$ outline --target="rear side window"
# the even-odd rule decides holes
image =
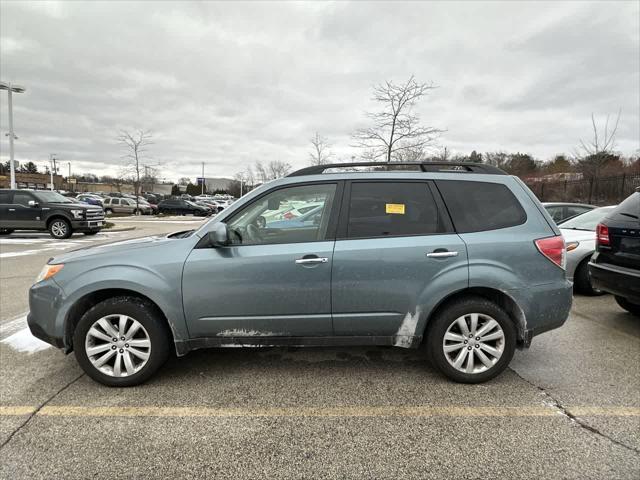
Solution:
[[[443,180],[435,182],[443,197],[457,232],[463,233],[494,230],[523,224],[526,220],[526,214],[516,197],[505,185],[494,183],[470,181]]]
[[[608,218],[612,220],[636,220],[640,218],[640,192],[634,193],[619,204]]]
[[[438,209],[426,183],[395,182],[380,182],[362,183],[358,182],[351,185],[351,191],[347,231],[347,238],[363,238],[392,236],[425,235],[437,233],[443,230],[438,215]]]
[[[11,193],[9,192],[4,192],[0,191],[0,204],[9,204],[10,202]]]

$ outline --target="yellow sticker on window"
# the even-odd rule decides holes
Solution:
[[[404,215],[405,213],[405,205],[403,204],[386,204],[386,213],[389,214],[399,214]]]

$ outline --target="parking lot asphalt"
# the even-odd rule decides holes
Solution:
[[[640,320],[621,310],[611,297],[575,297],[571,315],[565,327],[536,337],[530,349],[517,352],[510,369],[493,381],[479,385],[462,385],[449,382],[427,363],[423,351],[388,348],[290,348],[205,350],[170,360],[154,379],[141,386],[125,389],[105,388],[83,375],[74,358],[34,340],[26,330],[27,290],[48,258],[69,248],[43,234],[16,234],[0,240],[0,478],[380,478],[640,478]],[[185,218],[163,220],[130,218],[115,221],[117,225],[136,226],[136,231],[106,232],[95,237],[73,236],[69,243],[75,249],[103,242],[191,228],[201,221]]]

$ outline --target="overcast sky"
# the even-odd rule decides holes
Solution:
[[[623,154],[637,154],[640,146],[640,2],[414,2],[301,3],[127,2],[17,2],[0,1],[0,79],[25,85],[27,92],[13,97],[17,160],[45,164],[49,153],[56,153],[65,168],[70,160],[73,172],[115,173],[122,163],[122,151],[115,141],[119,129],[151,129],[155,138],[148,164],[162,163],[162,176],[171,180],[199,175],[201,161],[206,163],[206,176],[230,176],[256,160],[283,160],[298,168],[308,164],[309,140],[316,131],[329,138],[337,159],[348,159],[359,152],[350,146],[352,130],[367,124],[363,112],[371,108],[371,86],[386,80],[403,81],[413,74],[418,81],[432,82],[440,87],[418,106],[424,125],[446,129],[438,144],[456,152],[507,150],[526,152],[544,160],[558,153],[570,154],[581,137],[590,137],[590,113],[602,120],[623,108],[616,145]],[[8,160],[6,91],[1,100],[1,159]]]

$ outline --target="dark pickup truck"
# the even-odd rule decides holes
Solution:
[[[596,229],[596,250],[589,264],[589,272],[591,279],[591,284],[596,288],[613,294],[618,304],[624,309],[635,315],[640,317],[640,191],[636,191],[605,217]]]
[[[60,239],[68,238],[75,232],[81,232],[87,235],[94,235],[104,227],[104,213],[102,207],[78,203],[55,192],[43,190],[22,190],[0,189],[0,235],[7,235],[16,230],[48,230],[53,238]]]

